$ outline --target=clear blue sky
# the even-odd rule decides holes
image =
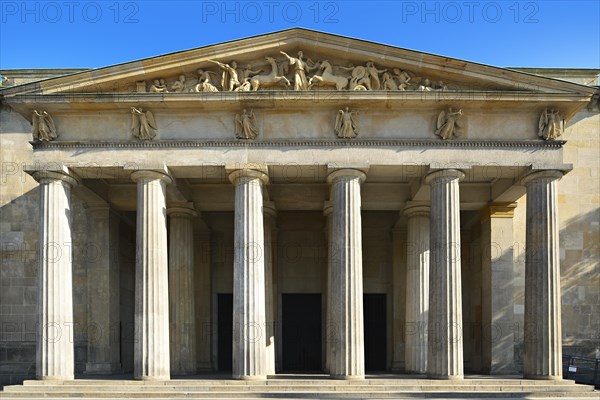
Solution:
[[[302,1],[268,0],[246,1],[97,1],[75,0],[39,1],[10,1],[0,0],[0,68],[95,68],[284,29],[297,26],[498,66],[600,68],[600,1],[497,1],[460,0],[456,1]]]

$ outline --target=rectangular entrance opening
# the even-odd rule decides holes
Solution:
[[[217,347],[218,371],[232,371],[233,323],[233,294],[218,294],[217,297],[218,318],[217,327]]]
[[[282,369],[287,372],[322,372],[322,357],[321,306],[321,294],[282,294]]]
[[[364,294],[364,334],[365,356],[365,369],[368,371],[382,371],[386,370],[386,350],[387,346],[386,321],[386,294]]]

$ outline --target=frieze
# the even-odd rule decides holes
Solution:
[[[189,75],[181,74],[167,78],[161,77],[147,81],[142,85],[137,85],[137,92],[162,93],[203,92],[231,92],[269,90],[285,90],[304,91],[325,89],[343,91],[434,91],[461,90],[457,87],[450,89],[448,85],[440,80],[431,80],[427,77],[419,76],[414,72],[397,68],[388,68],[376,64],[371,60],[366,60],[363,65],[345,64],[338,64],[326,59],[314,61],[299,50],[294,56],[280,50],[279,55],[265,57],[267,64],[260,60],[253,61],[242,66],[234,60],[230,61],[208,60],[215,68],[204,67]]]

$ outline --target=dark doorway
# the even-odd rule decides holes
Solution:
[[[381,371],[386,370],[386,349],[387,345],[386,324],[386,294],[364,294],[364,330],[365,352],[365,369],[368,371]]]
[[[322,340],[321,335],[321,294],[282,294],[282,332],[283,370],[291,372],[313,372],[322,370],[321,355]]]
[[[218,359],[218,371],[231,371],[232,367],[233,315],[233,294],[218,294],[218,329],[217,333]]]

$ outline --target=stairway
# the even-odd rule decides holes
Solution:
[[[444,381],[397,375],[369,376],[364,380],[355,381],[333,380],[323,376],[279,375],[266,381],[244,381],[202,376],[197,379],[177,379],[166,381],[145,381],[113,379],[78,379],[71,381],[47,381],[29,380],[20,385],[6,386],[0,394],[1,400],[24,399],[149,399],[312,399],[493,399],[600,399],[600,392],[594,391],[592,386],[576,384],[571,380],[555,381],[545,381],[527,380],[518,378],[470,377],[461,381]]]

